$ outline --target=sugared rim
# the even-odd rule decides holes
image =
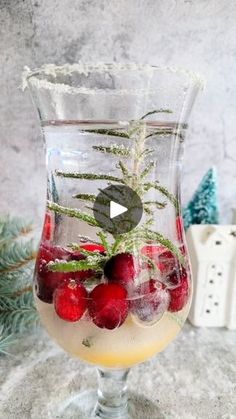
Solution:
[[[123,72],[121,71],[145,72],[150,75],[159,72],[176,74],[183,77],[185,82],[187,82],[197,89],[201,89],[204,84],[203,80],[199,74],[178,67],[162,66],[157,66],[145,64],[130,63],[126,64],[118,63],[89,63],[77,62],[79,63],[59,65],[51,64],[46,64],[38,68],[32,70],[25,66],[22,77],[22,88],[24,89],[29,86],[29,80],[31,85],[37,88],[43,88],[51,90],[54,89],[59,92],[76,93],[91,94],[105,92],[109,92],[109,89],[93,89],[81,87],[80,86],[76,87],[71,86],[65,83],[55,83],[46,79],[46,76],[51,76],[56,78],[58,74],[66,76],[66,75],[70,75],[74,72],[85,75],[93,71],[98,73],[102,73],[108,71],[113,74]],[[128,89],[135,93],[145,93],[147,89]],[[112,94],[120,92],[118,91],[112,90]],[[45,75],[45,79],[40,78],[40,76]]]

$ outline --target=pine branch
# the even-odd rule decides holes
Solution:
[[[123,183],[123,180],[117,177],[110,175],[102,174],[86,173],[70,172],[66,172],[56,171],[56,175],[61,177],[77,179],[88,180],[103,180],[112,181],[120,183]]]
[[[13,240],[19,238],[19,236],[26,235],[32,231],[32,224],[29,222],[17,217],[12,218],[8,217],[6,217],[1,220],[0,221],[0,246],[1,246],[11,240]]]
[[[151,115],[161,113],[166,113],[170,114],[173,113],[171,110],[162,108],[158,110],[156,110],[150,111],[140,118],[140,120],[142,120]]]
[[[48,201],[47,205],[48,209],[60,214],[67,215],[67,216],[77,218],[87,223],[92,226],[97,226],[99,225],[95,218],[92,216],[76,209],[69,208],[61,206],[55,203]]]
[[[32,284],[34,263],[29,263],[26,267],[13,271],[4,272],[0,274],[0,296],[11,296],[16,295],[23,290]]]
[[[4,325],[4,327],[8,329],[9,333],[20,333],[26,329],[30,326],[37,325],[38,321],[38,316],[35,306],[34,308],[33,296],[32,292],[27,292],[23,294],[14,298],[6,297],[0,297],[0,325]]]
[[[10,355],[9,351],[8,350],[12,344],[16,342],[14,335],[10,333],[9,332],[7,329],[6,331],[2,325],[0,328],[0,354],[5,355]]]
[[[114,144],[114,145],[109,146],[103,145],[96,146],[92,146],[93,149],[101,152],[104,153],[121,156],[124,157],[130,157],[131,155],[131,151],[129,148],[125,147],[122,145],[119,146]]]
[[[16,242],[12,242],[4,245],[0,248],[0,274],[9,271],[18,269],[27,264],[34,259],[35,259],[36,253],[34,249],[32,240],[26,242],[20,241]]]

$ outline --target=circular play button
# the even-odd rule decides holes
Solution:
[[[138,194],[129,187],[124,185],[112,185],[100,191],[96,198],[93,209],[94,215],[101,228],[109,232],[113,235],[123,234],[128,232],[137,226],[141,220],[143,211],[142,202]]]

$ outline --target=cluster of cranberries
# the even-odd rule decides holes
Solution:
[[[149,270],[148,264],[139,265],[135,257],[129,253],[121,253],[113,256],[105,263],[103,281],[97,277],[99,283],[89,292],[86,288],[86,281],[97,276],[93,270],[74,272],[53,272],[49,270],[48,263],[57,259],[69,261],[74,260],[80,260],[86,257],[80,251],[73,252],[61,247],[42,244],[39,250],[36,266],[36,291],[38,298],[47,303],[54,303],[55,310],[58,316],[64,320],[72,322],[78,321],[86,312],[99,328],[113,329],[123,324],[129,312],[139,317],[141,321],[151,321],[157,314],[168,310],[172,312],[180,311],[186,305],[189,295],[189,286],[187,274],[184,269],[176,268],[176,259],[172,253],[162,246],[146,245],[142,250],[143,255],[148,256],[157,266],[165,281],[160,281],[156,279],[150,279],[135,287],[135,280],[142,271]],[[86,250],[104,253],[105,249],[101,245],[87,244],[82,246]]]

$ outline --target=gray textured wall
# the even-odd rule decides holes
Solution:
[[[33,109],[28,95],[22,93],[19,88],[21,73],[24,65],[35,67],[47,62],[62,63],[80,60],[89,61],[134,61],[143,63],[177,65],[200,72],[206,78],[206,88],[197,101],[192,118],[192,124],[186,148],[183,182],[183,193],[184,203],[190,197],[199,180],[210,165],[214,164],[218,168],[222,219],[225,223],[231,220],[231,207],[236,206],[236,136],[235,132],[236,86],[236,2],[232,0],[61,0],[0,0],[0,140],[1,144],[0,163],[1,172],[0,193],[0,212],[18,214],[34,218],[38,224],[43,214],[45,192],[44,161],[42,145],[40,141],[37,117]]]

